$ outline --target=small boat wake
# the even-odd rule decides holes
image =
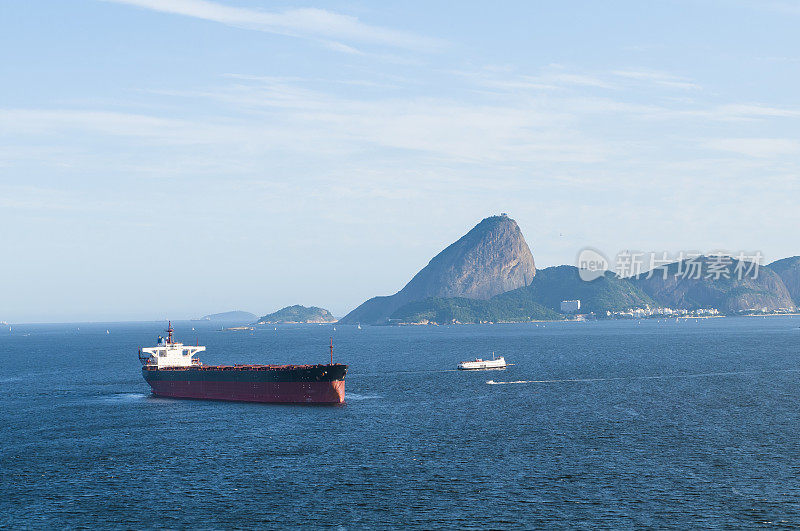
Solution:
[[[380,395],[364,395],[353,393],[345,392],[345,402],[350,401],[357,401],[384,398]]]
[[[436,373],[457,372],[461,372],[457,369],[431,369],[427,370],[398,371],[391,371],[391,375],[408,374],[429,374]],[[384,372],[368,372],[366,373],[350,373],[347,377],[351,379],[353,378],[375,376],[384,376],[388,373]]]
[[[598,378],[568,379],[529,380],[501,381],[488,380],[486,383],[490,385],[500,385],[523,384],[535,384],[558,383],[569,383],[592,382],[624,380],[659,378],[663,377],[656,377],[633,377],[629,378],[625,377]]]
[[[113,404],[129,402],[140,400],[146,398],[151,395],[142,393],[117,393],[112,395],[106,396],[97,397],[95,400],[100,403]]]
[[[596,378],[542,379],[544,380],[530,380],[500,381],[488,380],[485,384],[492,385],[544,384],[557,383],[588,383],[614,381],[661,380],[715,377],[746,376],[800,372],[800,369],[785,369],[783,370],[747,371],[739,371],[717,372],[685,374],[620,377]]]

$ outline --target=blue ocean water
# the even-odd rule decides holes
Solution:
[[[410,526],[424,528],[645,527],[800,526],[800,319],[788,317],[685,320],[428,327],[285,326],[248,332],[222,332],[205,323],[176,323],[177,338],[209,347],[200,357],[207,363],[252,362],[325,362],[329,336],[334,335],[336,360],[350,364],[344,406],[293,406],[162,399],[152,397],[140,374],[136,348],[153,344],[164,323],[128,323],[14,326],[12,333],[0,331],[0,526],[22,527],[323,527],[362,528]],[[515,364],[505,371],[459,372],[452,370],[458,361],[494,352]]]

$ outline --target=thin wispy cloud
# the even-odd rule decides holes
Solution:
[[[772,158],[784,156],[800,154],[800,141],[782,138],[727,138],[725,139],[716,139],[710,140],[705,143],[707,147],[722,151],[730,152],[757,158]]]
[[[164,144],[187,147],[216,145],[226,164],[234,163],[237,156],[256,162],[278,149],[307,153],[308,157],[346,155],[381,150],[402,150],[422,160],[454,165],[466,163],[515,165],[568,163],[588,164],[611,160],[616,156],[637,157],[663,142],[655,137],[634,132],[651,127],[691,129],[714,122],[756,122],[800,115],[799,110],[745,103],[708,104],[674,101],[642,103],[628,100],[626,91],[606,91],[603,78],[561,67],[535,77],[499,72],[456,73],[477,86],[507,87],[509,95],[482,94],[468,101],[446,94],[418,97],[399,89],[394,93],[348,94],[331,87],[335,80],[226,73],[222,86],[183,90],[177,89],[144,91],[169,98],[180,107],[189,102],[214,101],[213,105],[201,103],[204,108],[216,109],[220,115],[188,118],[116,111],[82,110],[0,109],[0,127],[17,135],[68,136],[75,130],[119,137],[135,137],[147,145]],[[719,140],[712,136],[704,145],[709,149],[759,157],[781,157],[793,153],[796,145],[778,140]],[[632,133],[612,139],[605,134],[609,115],[618,123],[627,123]],[[550,90],[550,85],[538,86],[534,79],[582,88],[582,92]],[[515,90],[521,85],[531,90]],[[522,79],[532,83],[519,85]]]
[[[362,53],[353,46],[343,42],[368,44],[422,51],[438,50],[445,46],[444,41],[418,35],[408,32],[367,24],[355,17],[315,8],[304,8],[273,12],[232,6],[206,0],[102,0],[107,2],[132,6],[177,15],[181,15],[247,29],[311,39],[319,41],[329,48],[346,53],[357,54]]]
[[[721,115],[739,118],[747,118],[800,117],[800,109],[771,106],[755,104],[730,104],[719,107],[718,112]]]
[[[800,1],[794,0],[744,0],[744,4],[755,9],[764,9],[787,14],[800,15]]]
[[[500,68],[489,66],[479,70],[465,70],[453,71],[449,73],[468,79],[477,85],[491,89],[516,92],[525,91],[557,91],[569,88],[574,89],[599,89],[610,90],[618,88],[612,81],[604,79],[600,76],[589,73],[572,71],[560,65],[550,65],[537,74],[525,74],[510,72]]]
[[[611,73],[614,75],[620,77],[639,81],[652,83],[664,87],[678,89],[700,90],[701,86],[687,79],[664,72],[651,70],[626,69],[628,70],[616,70]]]

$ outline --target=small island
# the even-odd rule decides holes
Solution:
[[[261,325],[266,324],[310,324],[333,323],[338,320],[327,310],[316,306],[308,307],[300,305],[293,305],[281,309],[273,313],[263,316],[258,319],[257,324]]]
[[[244,311],[237,310],[235,311],[231,311],[206,315],[198,319],[191,319],[194,321],[233,321],[252,322],[256,317],[256,315],[252,313]]]

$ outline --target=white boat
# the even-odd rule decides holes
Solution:
[[[471,361],[463,361],[458,364],[458,370],[488,370],[505,369],[508,365],[503,357],[495,357],[493,352],[493,358],[490,360],[485,360],[478,358]]]

